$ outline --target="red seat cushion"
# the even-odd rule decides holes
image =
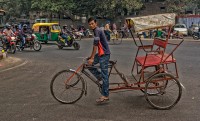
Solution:
[[[171,63],[176,62],[176,59],[171,56],[173,55],[168,56],[170,55],[165,53],[163,56],[163,58],[162,61],[163,59],[163,63]],[[159,55],[155,55],[157,56],[161,58],[162,58],[162,54],[161,56],[161,54],[157,54]],[[166,59],[166,60],[165,61],[165,59]]]
[[[136,61],[141,65],[146,67],[151,66],[159,65],[161,61],[161,58],[159,56],[153,55],[149,55],[145,56],[140,56],[136,57]],[[145,60],[146,57],[146,62]]]

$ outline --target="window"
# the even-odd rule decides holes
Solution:
[[[61,30],[60,26],[58,25],[52,25],[52,30]]]
[[[164,7],[160,7],[160,11],[165,12],[166,7],[162,6]]]

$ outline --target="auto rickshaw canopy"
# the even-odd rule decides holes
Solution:
[[[36,32],[40,31],[40,27],[44,26],[48,26],[49,27],[51,32],[56,32],[57,33],[61,32],[61,29],[58,23],[35,23],[32,27],[33,31]]]

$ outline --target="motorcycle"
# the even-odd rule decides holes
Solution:
[[[192,35],[194,40],[196,40],[200,39],[200,32],[194,32],[193,35]]]
[[[40,51],[42,47],[41,43],[37,40],[37,38],[35,34],[26,34],[25,41],[24,47],[23,45],[22,47],[22,43],[21,39],[23,39],[18,36],[17,45],[16,43],[18,50],[24,50],[24,48],[28,48],[32,49],[32,48],[36,51]]]
[[[83,32],[84,34],[84,36],[88,37],[92,37],[93,36],[89,29],[87,29]]]
[[[65,43],[65,39],[61,38],[58,39],[57,44],[57,45],[59,49],[63,49],[63,47],[72,47],[73,46],[75,50],[79,50],[80,48],[80,44],[76,42],[75,37],[74,38],[73,34],[69,34],[68,39],[67,46]]]
[[[170,34],[170,38],[175,39],[180,39],[184,38],[183,34],[178,31],[174,31]]]
[[[12,53],[13,55],[16,51],[16,37],[12,36],[14,37],[5,36],[2,42],[3,48],[3,49]],[[6,42],[6,40],[7,40],[7,41]]]

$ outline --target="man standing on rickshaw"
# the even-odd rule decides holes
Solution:
[[[99,70],[96,68],[89,69],[92,74],[99,80],[101,80],[103,81],[102,88],[102,93],[101,91],[102,96],[98,99],[97,98],[96,102],[99,103],[105,102],[109,100],[109,84],[108,71],[108,67],[110,56],[110,50],[108,45],[106,35],[105,37],[104,31],[100,29],[97,25],[96,19],[92,18],[89,18],[88,21],[89,27],[93,30],[94,34],[93,50],[90,57],[88,59],[88,64],[91,65],[95,65],[99,63],[101,71],[97,71]],[[98,48],[98,52],[96,55],[97,50]]]

